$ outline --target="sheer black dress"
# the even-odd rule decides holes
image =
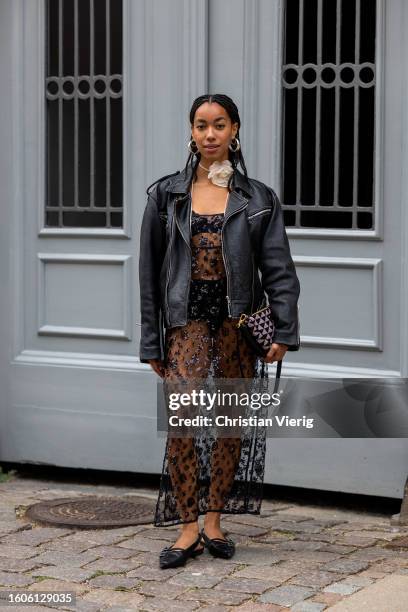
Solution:
[[[191,228],[191,281],[188,308],[187,325],[167,329],[165,339],[165,382],[183,378],[267,378],[267,371],[263,360],[259,359],[246,344],[236,327],[238,318],[228,318],[226,295],[226,276],[221,245],[221,230],[224,220],[224,213],[205,215],[192,211]],[[249,436],[238,438],[211,438],[204,432],[188,438],[167,437],[158,498],[153,525],[164,526],[196,521],[198,516],[210,511],[226,513],[243,513],[260,514],[265,458],[265,431],[257,429]]]

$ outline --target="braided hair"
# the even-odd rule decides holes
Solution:
[[[196,111],[200,106],[206,102],[210,103],[215,102],[222,106],[226,111],[231,120],[232,123],[238,123],[238,128],[236,136],[239,140],[239,130],[241,126],[240,118],[237,106],[231,98],[224,94],[205,94],[196,98],[193,103],[189,113],[190,124],[193,125]],[[241,148],[236,153],[228,149],[228,156],[234,171],[237,167],[239,163],[243,170],[245,177],[248,178],[247,170]],[[190,152],[185,167],[187,171],[189,164],[193,170],[192,174],[193,180],[201,158],[201,154],[199,152],[195,153]],[[230,190],[233,173],[232,173],[228,182],[228,189]]]
[[[215,102],[221,105],[227,111],[232,123],[238,123],[238,129],[235,137],[239,138],[239,131],[241,124],[240,118],[237,106],[230,97],[224,94],[205,94],[196,98],[193,103],[189,113],[190,124],[193,125],[196,111],[203,103],[208,102],[210,103]],[[241,148],[236,153],[228,149],[228,157],[234,170],[237,168],[238,164],[242,167],[245,177],[248,178],[247,170]],[[187,171],[189,165],[193,168],[192,177],[193,181],[201,158],[200,152],[194,153],[190,153],[186,161],[185,170]],[[149,190],[157,183],[162,180],[180,173],[180,170],[157,179],[146,189],[146,193],[149,194]],[[228,189],[230,190],[233,177],[233,172],[228,180]]]

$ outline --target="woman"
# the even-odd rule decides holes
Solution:
[[[248,177],[239,140],[240,119],[237,107],[228,95],[202,95],[194,101],[190,113],[191,137],[188,147],[190,153],[183,171],[161,178],[147,189],[148,199],[141,226],[139,268],[142,325],[139,360],[150,365],[165,382],[209,377],[254,379],[266,377],[264,364],[282,360],[287,350],[299,350],[298,300],[300,289],[287,238],[280,204],[275,192],[260,181]],[[249,439],[221,437],[215,440],[202,432],[190,438],[175,438],[168,435],[154,525],[159,526],[181,524],[181,533],[176,543],[160,552],[160,565],[163,569],[184,564],[188,558],[201,553],[205,545],[213,556],[231,558],[235,550],[234,542],[223,534],[220,523],[221,513],[260,513],[265,453],[265,434],[258,431]],[[242,338],[236,325],[241,313],[251,313],[266,305],[265,293],[272,308],[276,325],[274,341],[265,359],[258,358]],[[199,532],[198,515],[204,515],[204,529]]]

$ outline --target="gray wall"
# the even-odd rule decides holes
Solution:
[[[185,165],[189,135],[188,112],[192,99],[206,91],[229,93],[237,102],[243,124],[241,139],[249,173],[279,190],[280,162],[280,126],[281,2],[277,0],[173,0],[133,0],[125,2],[124,116],[125,120],[125,221],[123,231],[51,230],[41,227],[44,198],[44,105],[42,52],[44,43],[43,1],[3,0],[0,4],[0,72],[3,91],[0,130],[2,146],[0,171],[2,210],[0,255],[2,283],[0,333],[1,394],[0,399],[0,459],[68,466],[159,473],[165,441],[157,438],[155,428],[155,374],[137,358],[140,322],[137,275],[138,239],[148,183]],[[283,374],[307,376],[408,376],[407,321],[407,140],[407,44],[405,36],[408,6],[401,0],[379,2],[377,150],[377,230],[371,235],[351,235],[337,231],[287,230],[302,286],[301,307],[302,351],[286,356]],[[408,459],[407,443],[403,440],[273,440],[268,443],[266,482],[402,497]]]

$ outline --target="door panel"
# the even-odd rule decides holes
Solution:
[[[165,443],[156,433],[156,374],[138,359],[140,320],[137,270],[140,226],[147,196],[145,190],[152,180],[179,167],[187,150],[176,121],[169,130],[169,117],[186,102],[181,88],[191,89],[190,81],[180,69],[194,64],[187,51],[182,16],[185,9],[198,24],[202,17],[204,2],[156,2],[123,0],[122,25],[113,10],[120,3],[52,2],[65,11],[48,16],[46,0],[6,2],[2,10],[12,25],[12,36],[3,39],[4,58],[14,57],[11,63],[0,62],[7,81],[11,83],[12,101],[4,128],[9,124],[8,140],[13,143],[14,170],[4,177],[12,195],[7,206],[8,234],[1,248],[13,254],[7,295],[10,303],[6,343],[2,345],[2,358],[8,360],[3,372],[11,394],[2,396],[0,459],[82,467],[159,472]],[[195,41],[197,67],[190,76],[201,89],[204,55]],[[118,60],[118,39],[107,39],[108,32],[122,40],[123,71]],[[123,131],[119,122],[118,101],[123,101]],[[85,6],[96,8],[93,27]],[[117,174],[118,164],[122,165],[123,190]],[[44,53],[48,39],[54,51],[49,55]],[[102,4],[110,9],[108,18],[99,10]],[[99,50],[92,65],[92,46]],[[169,104],[163,113],[163,91]],[[174,48],[175,33],[181,43]]]

